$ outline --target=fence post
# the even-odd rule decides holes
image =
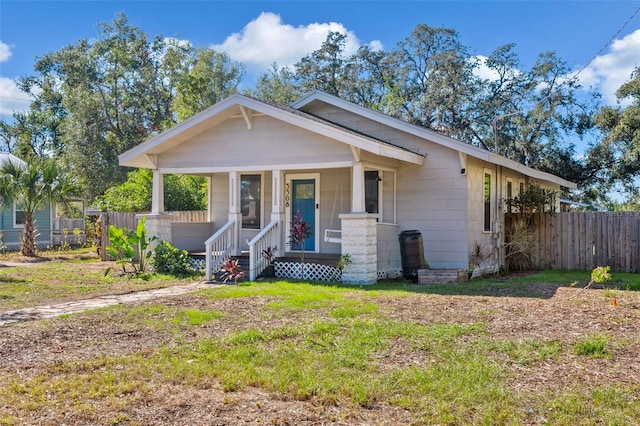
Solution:
[[[103,211],[100,216],[98,220],[100,221],[101,225],[100,248],[101,260],[106,261],[110,260],[106,252],[106,248],[108,244],[108,240],[109,238],[108,234],[109,222],[109,215],[107,211]]]

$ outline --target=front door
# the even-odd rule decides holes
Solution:
[[[294,217],[298,212],[301,214],[302,220],[310,225],[311,233],[304,243],[304,251],[316,251],[316,241],[318,232],[317,227],[317,215],[318,211],[317,196],[317,191],[318,179],[314,177],[302,176],[300,178],[294,177],[290,179],[291,201],[291,207],[289,213],[289,225]],[[291,250],[301,250],[303,247],[291,247]]]

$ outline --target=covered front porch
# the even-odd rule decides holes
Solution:
[[[198,223],[173,222],[171,215],[164,214],[163,187],[163,173],[154,170],[152,211],[147,217],[148,232],[187,250],[201,250],[205,251],[206,279],[212,279],[224,261],[230,257],[249,254],[247,277],[254,281],[268,265],[268,260],[262,253],[274,247],[276,259],[296,259],[304,251],[306,262],[313,263],[314,256],[331,255],[337,260],[342,255],[348,255],[351,261],[340,274],[343,283],[371,284],[384,277],[394,277],[400,272],[400,260],[397,236],[399,232],[396,222],[396,171],[361,162],[353,162],[346,167],[315,169],[242,171],[238,170],[208,174],[208,198],[207,221]],[[311,225],[312,233],[303,247],[293,247],[290,242],[290,225],[297,212]]]
[[[226,258],[248,250],[250,256],[249,277],[254,280],[268,262],[260,254],[268,247],[277,247],[276,257],[293,252],[325,253],[350,256],[351,262],[342,272],[342,282],[369,284],[376,282],[380,270],[399,268],[396,216],[396,174],[397,170],[424,166],[425,154],[405,148],[338,124],[342,120],[356,117],[350,111],[340,111],[329,120],[320,117],[324,104],[318,104],[316,114],[289,107],[278,106],[235,94],[121,155],[121,166],[150,168],[154,171],[152,211],[147,220],[150,232],[165,240],[176,241],[185,235],[172,235],[171,219],[164,214],[163,191],[163,174],[184,174],[206,176],[208,180],[208,222],[212,228],[210,233],[193,235],[206,248],[207,278],[211,276]],[[312,228],[312,234],[303,247],[292,247],[289,242],[291,219],[299,212]],[[393,244],[384,243],[394,234]]]

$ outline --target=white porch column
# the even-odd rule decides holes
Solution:
[[[212,182],[213,178],[212,176],[207,176],[207,219],[209,222],[213,222],[213,209],[214,203],[213,190],[213,186]]]
[[[241,175],[237,172],[229,172],[229,211],[228,218],[230,222],[232,220],[236,222],[235,231],[233,237],[233,242],[234,250],[233,254],[237,256],[241,254],[240,237],[242,223],[241,200],[241,189],[240,185]]]
[[[362,213],[366,212],[365,203],[365,188],[364,167],[361,162],[354,162],[352,166],[352,213]]]
[[[342,278],[342,283],[368,285],[377,283],[377,226],[376,215],[365,213],[340,214],[342,233],[341,255],[350,255],[352,262],[343,269]]]
[[[285,249],[286,244],[285,239],[285,231],[286,227],[285,218],[285,212],[283,200],[284,188],[284,174],[282,170],[273,170],[272,175],[272,192],[271,215],[271,221],[278,221],[278,235],[276,244],[278,249],[276,252],[276,257],[284,257]]]
[[[153,170],[152,193],[152,206],[151,213],[155,214],[164,212],[164,195],[163,178],[163,174],[157,170]]]
[[[163,174],[157,170],[153,170],[152,193],[152,206],[150,214],[143,214],[135,216],[140,220],[142,217],[146,217],[145,228],[148,237],[157,237],[157,240],[150,245],[149,249],[153,250],[160,241],[167,241],[171,242],[171,221],[172,215],[164,213],[164,195]]]

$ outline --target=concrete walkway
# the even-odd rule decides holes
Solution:
[[[43,319],[56,317],[61,315],[82,312],[88,310],[109,306],[148,300],[168,296],[179,295],[202,289],[211,288],[218,285],[204,282],[195,282],[185,285],[168,287],[160,289],[149,290],[116,295],[107,295],[89,299],[72,301],[49,305],[38,306],[0,313],[0,327],[8,324],[22,321]]]

